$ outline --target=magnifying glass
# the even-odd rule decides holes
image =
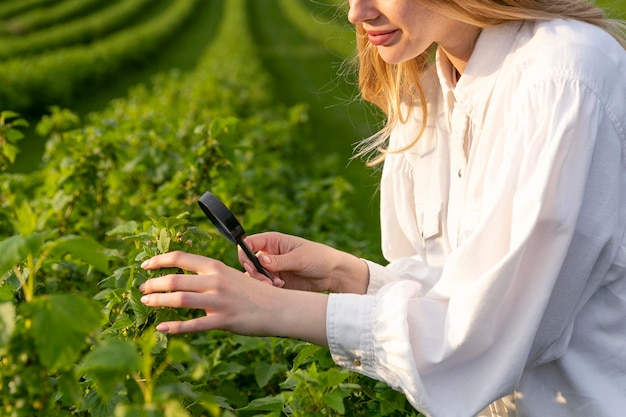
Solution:
[[[246,236],[245,231],[241,225],[229,209],[222,203],[220,199],[210,192],[205,192],[198,201],[198,203],[204,213],[219,231],[232,243],[240,247],[258,271],[267,277],[273,282],[274,278],[260,263],[258,259],[244,241]]]

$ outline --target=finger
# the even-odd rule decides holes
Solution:
[[[147,294],[141,297],[141,302],[146,305],[152,307],[188,308],[210,310],[216,308],[219,301],[209,293],[205,292],[203,293],[179,291],[174,292],[164,293],[153,293]]]
[[[257,253],[257,257],[262,265],[271,272],[290,271],[295,271],[301,269],[304,265],[302,256],[294,253],[299,245],[297,238],[277,232],[266,232],[247,237],[245,241],[252,251]],[[238,255],[240,263],[245,266],[249,260],[243,250],[239,249]]]
[[[258,272],[258,270],[248,261],[247,261],[243,263],[243,267],[247,274],[251,277],[259,281],[266,282],[272,282],[266,276]]]
[[[209,287],[209,279],[205,276],[178,274],[172,274],[150,279],[141,284],[138,290],[144,294],[160,292],[182,291],[193,292],[201,292],[207,290]]]
[[[245,241],[252,251],[255,252],[261,251],[273,253],[280,253],[289,249],[284,249],[293,245],[291,242],[295,237],[278,232],[270,231],[272,232],[266,232],[260,233],[246,237]]]
[[[199,255],[178,251],[175,251],[155,256],[145,261],[141,265],[141,267],[147,270],[151,270],[163,268],[177,267],[187,271],[202,273],[203,271],[207,271],[219,261]]]
[[[157,325],[156,330],[163,333],[174,334],[196,332],[218,329],[222,329],[224,326],[220,326],[216,316],[205,316],[184,321],[180,321],[164,322]]]
[[[296,250],[280,255],[269,254],[264,252],[260,252],[257,257],[262,266],[271,272],[279,273],[280,272],[294,271],[301,272],[305,270],[308,264],[307,258],[300,252],[300,253]]]
[[[244,262],[243,265],[244,269],[249,276],[257,280],[271,285],[272,284],[276,286],[281,286],[285,284],[280,278],[273,275],[275,279],[270,280],[267,276],[261,273],[249,262]]]

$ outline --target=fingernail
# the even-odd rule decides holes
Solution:
[[[144,293],[145,291],[145,283],[143,283],[138,287],[140,288],[138,288],[141,293]]]
[[[243,265],[244,269],[248,274],[252,274],[254,271],[251,264],[247,263],[244,263]]]
[[[143,267],[144,269],[148,267],[150,263],[150,259],[146,260],[140,265],[142,269]]]
[[[157,324],[156,329],[157,331],[165,333],[169,331],[169,326],[166,324],[161,323],[163,324]]]
[[[142,296],[140,299],[140,301],[144,304],[148,304],[149,300],[149,297],[147,296]]]
[[[259,258],[262,263],[267,265],[271,264],[271,258],[269,256],[265,255],[260,255],[260,257]]]

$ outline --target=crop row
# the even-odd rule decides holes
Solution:
[[[0,34],[15,35],[23,35],[41,28],[61,23],[86,14],[105,4],[105,0],[65,0],[51,6],[43,8],[36,8],[25,12],[18,16],[0,23]]]
[[[101,38],[127,26],[150,2],[146,0],[127,0],[122,2],[117,2],[108,7],[81,18],[74,19],[62,24],[57,24],[45,29],[20,36],[2,38],[0,45],[0,60],[17,58],[21,56],[33,55],[45,51],[51,51],[57,48],[88,43]]]
[[[193,13],[198,0],[178,0],[170,3],[168,7],[151,19],[86,45],[74,46],[46,52],[30,57],[12,59],[4,62],[0,68],[0,102],[4,108],[20,111],[43,109],[51,105],[66,105],[77,92],[98,84],[128,64],[144,62],[152,54],[157,52],[161,43],[182,27],[185,22]],[[121,2],[126,9],[124,16],[146,1],[134,0]],[[100,26],[92,21],[94,27]],[[97,18],[103,16],[98,13]]]
[[[10,0],[4,0],[0,5],[0,19],[6,19],[12,17],[30,9],[47,5],[52,3],[57,0],[22,0],[18,2]]]

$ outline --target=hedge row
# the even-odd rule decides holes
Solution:
[[[23,0],[17,1],[13,0],[9,0],[2,3],[0,3],[0,19],[6,19],[31,9],[53,3],[58,0]]]
[[[120,29],[124,28],[147,6],[152,2],[148,0],[126,0],[121,2],[115,3],[111,6],[98,12],[79,19],[75,19],[67,23],[56,25],[48,29],[35,32],[28,35],[3,39],[0,43],[0,60],[10,58],[16,58],[21,55],[33,55],[45,51],[51,51],[57,48],[89,43],[94,40],[100,39]]]
[[[159,14],[146,22],[136,25],[90,44],[65,48],[30,57],[5,61],[0,67],[0,106],[17,111],[42,110],[51,105],[67,105],[70,99],[79,91],[96,85],[126,65],[143,62],[159,50],[160,44],[181,28],[193,13],[198,0],[179,0],[172,2]],[[126,0],[122,3],[127,7],[137,7],[143,3],[145,7],[146,0]]]
[[[0,24],[0,34],[14,35],[18,35],[22,36],[27,33],[46,27],[65,22],[74,18],[82,16],[109,2],[105,0],[64,0],[49,7],[40,7],[24,13]]]

